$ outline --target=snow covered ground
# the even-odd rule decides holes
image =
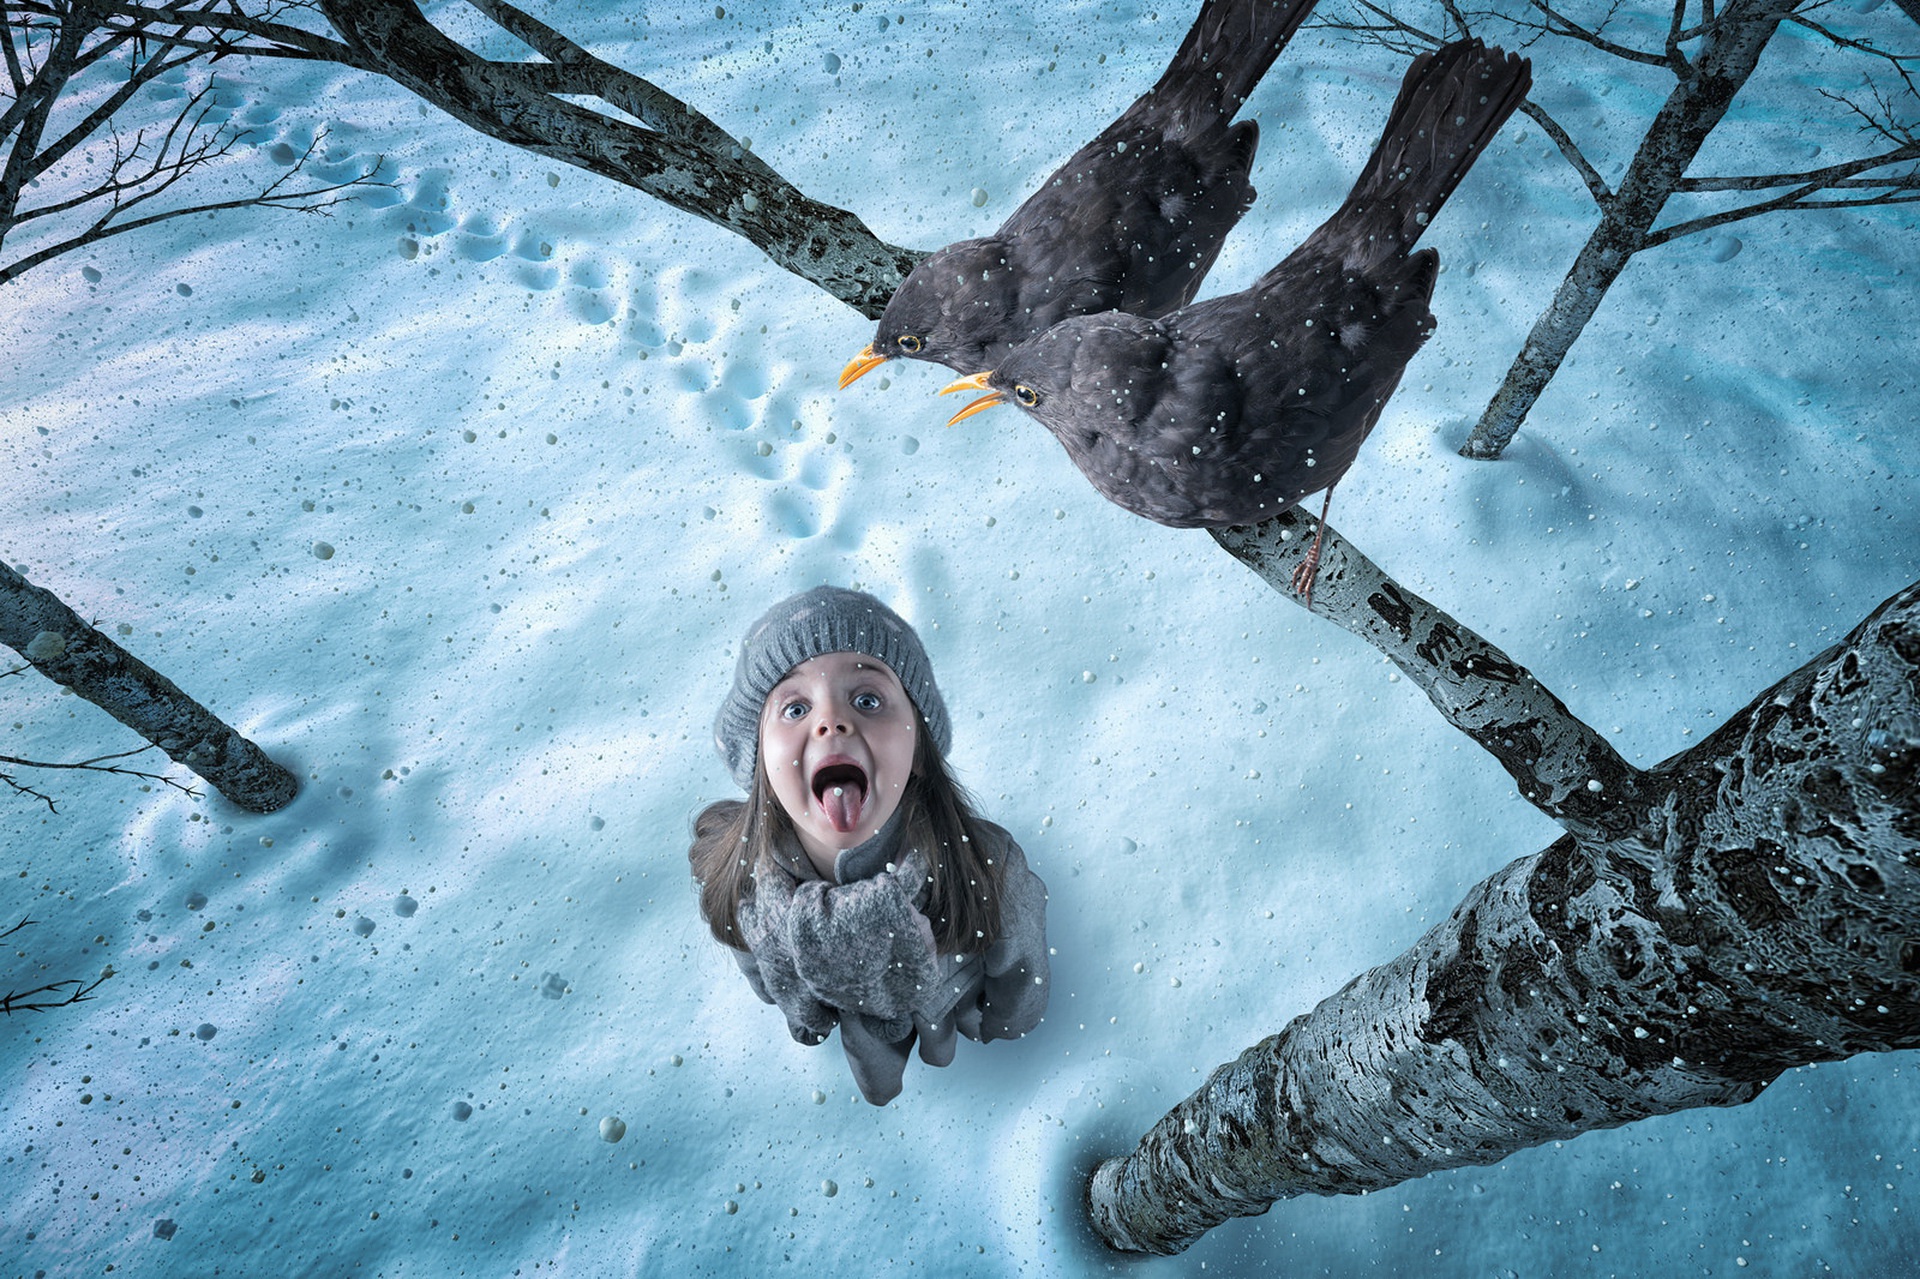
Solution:
[[[223,64],[223,110],[259,131],[228,176],[257,182],[324,126],[329,173],[383,154],[398,190],[327,220],[248,212],[162,225],[59,260],[0,290],[0,552],[298,771],[301,798],[268,818],[119,778],[35,773],[62,811],[0,796],[0,926],[31,916],[2,958],[10,987],[115,969],[92,1003],[0,1025],[0,1267],[7,1275],[1087,1274],[1556,1275],[1902,1274],[1914,1250],[1915,1063],[1902,1055],[1788,1073],[1752,1106],[1655,1120],[1357,1199],[1296,1201],[1217,1231],[1178,1260],[1118,1264],[1085,1236],[1072,1187],[1094,1157],[1122,1150],[1216,1066],[1415,939],[1479,879],[1556,832],[1371,649],[1275,595],[1200,534],[1153,527],[1097,499],[1053,442],[1009,410],[946,429],[940,369],[891,367],[840,393],[833,378],[872,326],[727,234],[603,181],[482,139],[378,79],[329,69]],[[1429,234],[1443,258],[1438,327],[1334,503],[1333,523],[1397,577],[1495,640],[1641,764],[1683,748],[1920,574],[1911,212],[1785,215],[1677,243],[1630,267],[1504,462],[1474,465],[1453,453],[1592,223],[1591,202],[1533,123],[1512,124]],[[1055,994],[1036,1034],[909,1070],[905,1094],[884,1110],[861,1102],[836,1046],[798,1047],[703,931],[685,863],[691,814],[732,790],[708,736],[741,630],[772,599],[822,580],[875,590],[921,628],[955,718],[954,766],[1050,885]],[[697,103],[813,196],[857,210],[882,237],[926,248],[988,229],[1160,71],[1192,5],[974,3],[684,10],[684,18],[609,3],[546,14],[599,52]],[[1260,202],[1227,246],[1207,292],[1241,287],[1298,241],[1344,192],[1399,79],[1392,59],[1308,32],[1261,87]],[[1536,95],[1624,158],[1660,87],[1540,46]],[[3,682],[6,753],[69,760],[134,745],[124,728],[30,674]],[[1736,119],[1795,153],[1816,50],[1787,34]],[[1891,4],[1859,17],[1890,44],[1913,35]]]

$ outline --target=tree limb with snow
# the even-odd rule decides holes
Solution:
[[[103,709],[246,810],[259,813],[273,812],[290,802],[299,789],[298,778],[167,678],[86,622],[52,592],[34,584],[9,565],[0,562],[0,643],[14,650],[42,674]],[[97,768],[109,756],[69,767]]]
[[[1449,1168],[1496,1162],[1521,1148],[1694,1107],[1748,1102],[1786,1068],[1920,1045],[1920,582],[1887,599],[1845,639],[1770,688],[1697,745],[1646,771],[1626,765],[1541,684],[1486,641],[1396,584],[1329,530],[1312,609],[1372,642],[1517,779],[1522,794],[1568,834],[1490,877],[1406,953],[1369,971],[1215,1073],[1147,1133],[1133,1153],[1101,1163],[1090,1181],[1088,1207],[1099,1235],[1118,1250],[1177,1253],[1215,1225],[1297,1195],[1362,1193]],[[1215,538],[1289,599],[1291,563],[1304,551],[1304,518],[1293,514],[1251,529],[1223,529]]]

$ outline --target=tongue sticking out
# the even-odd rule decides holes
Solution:
[[[833,765],[820,770],[813,782],[816,799],[829,822],[837,832],[844,834],[853,831],[864,808],[867,792],[866,776],[859,768],[849,765]]]

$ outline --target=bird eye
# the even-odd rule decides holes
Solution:
[[[1016,384],[1014,388],[1014,397],[1020,405],[1029,408],[1036,407],[1040,400],[1039,394],[1030,387],[1024,384]]]
[[[877,694],[870,692],[862,692],[854,696],[851,700],[853,707],[866,713],[875,713],[881,708],[881,699]]]
[[[918,354],[923,348],[922,338],[914,335],[908,334],[897,337],[897,345],[905,352],[909,354]]]

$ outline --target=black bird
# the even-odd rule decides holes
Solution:
[[[1411,247],[1530,87],[1529,63],[1473,40],[1449,44],[1413,60],[1379,142],[1346,202],[1292,253],[1243,292],[1209,299],[1155,319],[1113,311],[1068,319],[1008,353],[995,368],[945,388],[990,391],[951,419],[953,423],[997,403],[1015,403],[1051,431],[1101,494],[1136,514],[1173,527],[1223,527],[1276,517],[1313,490],[1331,490],[1348,469],[1409,361],[1433,330],[1430,299],[1439,266],[1436,252]],[[1318,535],[1293,584],[1310,600],[1321,542]]]
[[[1248,177],[1259,138],[1255,122],[1229,123],[1317,0],[1207,0],[1158,83],[1064,164],[990,237],[958,241],[922,259],[889,301],[872,343],[846,366],[838,383],[843,388],[890,358],[936,361],[965,374],[992,367],[1007,350],[1070,316],[1113,310],[1158,316],[1190,302],[1228,234],[1256,198]]]

